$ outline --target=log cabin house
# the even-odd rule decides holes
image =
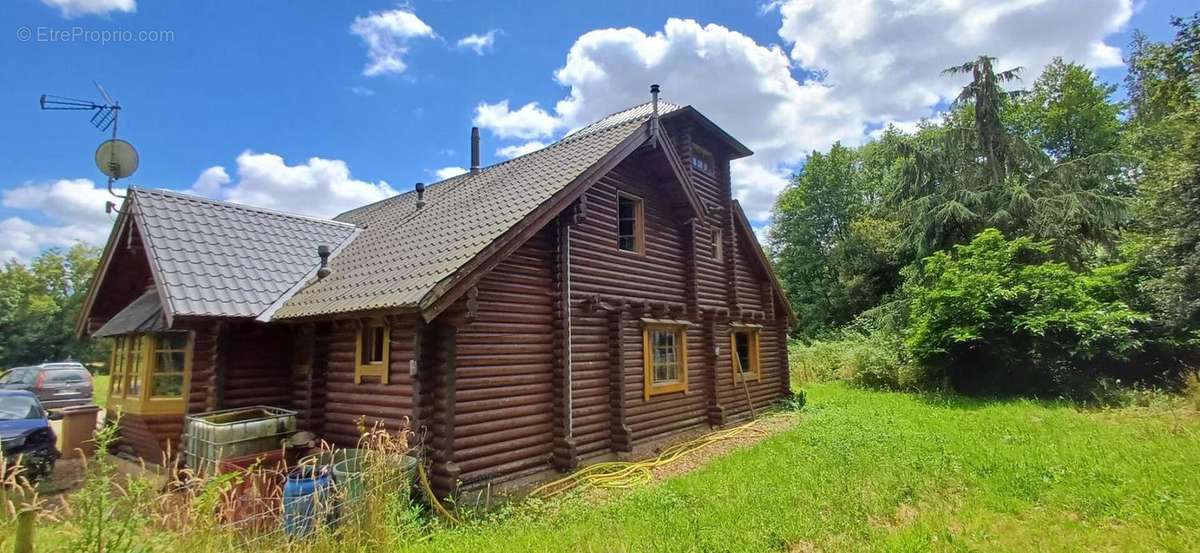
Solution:
[[[78,324],[79,334],[114,340],[109,408],[121,408],[119,450],[155,463],[178,448],[185,414],[263,404],[297,410],[299,426],[341,446],[354,446],[361,415],[396,429],[409,422],[429,460],[434,487],[444,494],[469,486],[567,470],[688,431],[730,424],[789,393],[786,335],[794,316],[743,211],[731,195],[729,162],[752,152],[692,107],[655,101],[613,114],[535,152],[480,169],[477,131],[473,130],[471,172],[358,208],[326,220],[133,186],[121,207]]]

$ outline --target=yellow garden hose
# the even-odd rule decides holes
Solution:
[[[653,469],[673,463],[686,455],[718,442],[733,438],[752,430],[761,419],[755,419],[739,426],[711,433],[696,439],[673,445],[663,450],[658,457],[634,462],[602,462],[589,465],[565,477],[540,486],[530,493],[535,496],[550,497],[577,487],[588,488],[628,488],[650,482]]]
[[[460,524],[463,522],[446,508],[442,504],[432,489],[423,462],[417,462],[417,468],[420,484],[430,501],[431,506],[444,518],[455,524]]]

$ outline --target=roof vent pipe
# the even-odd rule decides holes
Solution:
[[[471,157],[470,172],[472,175],[478,173],[480,169],[480,136],[478,127],[472,127],[471,132]]]
[[[660,128],[658,105],[658,98],[660,90],[660,86],[657,84],[651,84],[650,89],[652,100],[651,135],[651,139],[654,147],[658,147]]]
[[[417,182],[415,185],[415,190],[417,194],[416,209],[420,209],[424,207],[425,203],[423,197],[425,190],[425,185],[421,182]]]
[[[318,280],[325,278],[331,273],[331,269],[328,266],[328,259],[330,255],[330,250],[329,246],[323,244],[318,246],[317,251],[320,261],[320,266],[317,272],[317,276]]]

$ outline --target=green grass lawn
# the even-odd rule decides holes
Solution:
[[[718,460],[696,472],[598,505],[576,498],[543,510],[523,509],[458,529],[436,532],[415,551],[561,551],[574,553],[611,551],[1200,551],[1200,421],[1195,412],[1152,412],[1132,410],[1084,412],[1069,406],[1025,401],[994,402],[853,390],[837,383],[809,386],[809,405],[792,429]]]
[[[109,389],[109,375],[93,375],[93,396],[95,404],[105,408]]]

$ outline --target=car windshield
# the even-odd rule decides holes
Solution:
[[[38,402],[33,397],[25,396],[9,396],[5,397],[0,397],[0,420],[41,419],[44,414]]]
[[[0,377],[0,384],[20,383],[24,381],[26,374],[31,370],[23,368],[15,368]]]

